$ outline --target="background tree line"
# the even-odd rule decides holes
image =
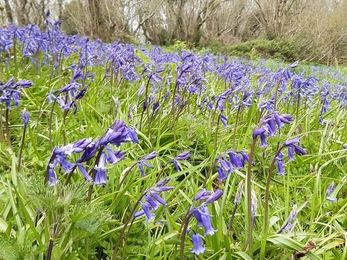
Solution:
[[[117,0],[73,0],[69,1],[59,0],[0,0],[0,15],[3,23],[14,22],[21,26],[31,23],[43,26],[45,10],[50,9],[53,18],[63,20],[62,29],[68,33],[88,35],[93,38],[100,38],[105,41],[113,41],[119,39],[124,42],[141,43],[148,43],[156,45],[171,45],[178,41],[189,47],[208,47],[214,51],[218,51],[233,55],[260,56],[284,59],[290,61],[298,59],[330,64],[335,62],[342,63],[347,62],[347,1],[343,0]]]

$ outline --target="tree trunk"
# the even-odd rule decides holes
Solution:
[[[11,7],[8,0],[5,0],[5,8],[8,22],[13,23],[13,17]]]

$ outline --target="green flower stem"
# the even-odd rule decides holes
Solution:
[[[6,109],[5,116],[5,126],[6,136],[7,142],[9,147],[12,148],[11,140],[10,136],[9,125],[9,109]]]
[[[18,173],[20,170],[21,166],[22,154],[25,141],[25,138],[27,126],[24,126],[23,135],[22,137],[20,149],[18,157]]]
[[[116,257],[119,247],[121,241],[124,235],[126,229],[131,219],[132,219],[135,212],[137,208],[140,203],[140,202],[147,192],[147,189],[140,197],[136,202],[128,218],[124,224],[124,225],[116,242],[116,246],[115,244],[113,255],[111,259],[114,260]]]
[[[183,228],[181,234],[180,252],[180,258],[178,259],[183,260],[184,258],[184,253],[185,241],[185,237],[186,235],[189,222],[190,219],[193,214],[194,210],[193,212],[190,212],[191,208],[189,208],[184,219],[184,223]]]
[[[54,107],[56,103],[56,98],[53,102],[50,113],[49,120],[49,127],[48,125],[49,129],[48,127],[49,136],[50,146],[50,150],[53,150],[53,146],[52,133],[52,122],[54,110]]]
[[[252,212],[251,208],[252,204],[251,193],[252,189],[251,185],[252,171],[252,163],[257,139],[256,136],[253,140],[251,147],[249,159],[248,168],[246,176],[246,183],[245,187],[246,191],[246,239],[245,244],[243,250],[245,251],[248,247],[248,253],[251,258],[253,258],[253,247],[252,226]]]
[[[2,105],[0,108],[0,143],[3,143],[4,141],[3,129],[2,122]]]
[[[270,184],[273,171],[275,167],[276,159],[276,158],[285,146],[282,145],[277,151],[272,161],[270,166],[269,171],[267,178],[265,190],[265,198],[264,215],[264,222],[262,238],[261,244],[260,259],[264,259],[265,257],[266,243],[267,239],[267,235],[269,223],[269,200]]]

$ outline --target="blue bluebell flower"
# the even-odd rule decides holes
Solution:
[[[297,211],[297,206],[298,205],[294,204],[292,209],[288,217],[278,232],[277,232],[278,234],[288,230],[292,228],[293,226],[293,222],[297,217],[298,212]]]
[[[52,186],[53,186],[59,182],[59,180],[58,180],[54,170],[54,168],[49,168],[48,172],[49,178],[49,185]]]
[[[138,159],[138,164],[137,162],[141,175],[141,176],[145,176],[145,172],[144,167],[145,166],[152,169],[155,167],[151,165],[147,162],[147,161],[152,159],[156,157],[158,152],[154,151],[149,154],[145,156],[139,160]]]
[[[155,215],[150,211],[156,211],[158,208],[159,204],[164,205],[162,206],[167,206],[167,204],[164,199],[159,196],[158,193],[168,191],[173,189],[175,187],[165,186],[170,180],[170,178],[167,178],[162,181],[157,183],[154,187],[147,190],[143,196],[145,198],[145,202],[141,202],[142,210],[139,211],[134,213],[134,218],[139,217],[145,214],[147,222],[151,221],[155,219]]]
[[[223,124],[226,128],[228,126],[227,121],[227,117],[225,115],[221,114],[219,116],[220,120]]]
[[[180,168],[178,164],[178,161],[186,160],[190,158],[191,154],[189,151],[185,151],[187,152],[183,152],[178,155],[174,158],[173,157],[173,162],[176,170],[177,172],[180,171]]]
[[[23,120],[24,124],[24,127],[28,127],[27,126],[29,122],[30,115],[28,111],[25,109],[23,110],[22,111],[20,115]]]
[[[207,189],[202,189],[201,191],[197,193],[193,200],[194,201],[202,200],[206,200],[211,194],[211,192],[206,190]]]
[[[106,159],[107,157],[105,153],[102,153],[99,160],[98,165],[95,166],[94,169],[96,172],[95,174],[94,185],[103,185],[107,183],[108,181],[106,175],[106,168],[105,163],[106,165]]]
[[[111,148],[112,147],[106,146],[107,154],[107,162],[111,164],[115,164],[124,159],[125,151],[119,151],[121,150],[115,151]]]
[[[218,167],[217,170],[218,176],[218,180],[222,181],[223,180],[227,179],[227,176],[224,171],[221,167]]]
[[[218,230],[213,229],[211,222],[209,211],[207,206],[205,206],[200,209],[196,211],[200,213],[201,226],[205,229],[205,231],[204,236],[211,235],[212,235]]]
[[[202,240],[199,234],[193,234],[192,237],[193,246],[193,250],[190,251],[196,255],[199,255],[204,253],[205,252],[205,248],[202,243]]]
[[[326,191],[326,199],[331,202],[335,203],[337,202],[337,198],[335,196],[335,198],[331,196],[335,190],[334,185],[334,181],[330,183]]]
[[[276,158],[277,161],[278,175],[286,175],[286,173],[284,171],[284,166],[285,166],[283,162],[283,153],[281,152],[279,152]]]
[[[92,181],[92,179],[83,165],[84,164],[78,163],[77,162],[77,166],[84,177],[87,181]]]

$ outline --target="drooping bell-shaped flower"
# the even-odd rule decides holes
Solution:
[[[193,248],[194,246],[193,250],[190,251],[196,255],[199,255],[204,253],[205,252],[205,248],[202,243],[202,240],[199,234],[193,234],[192,236]]]

